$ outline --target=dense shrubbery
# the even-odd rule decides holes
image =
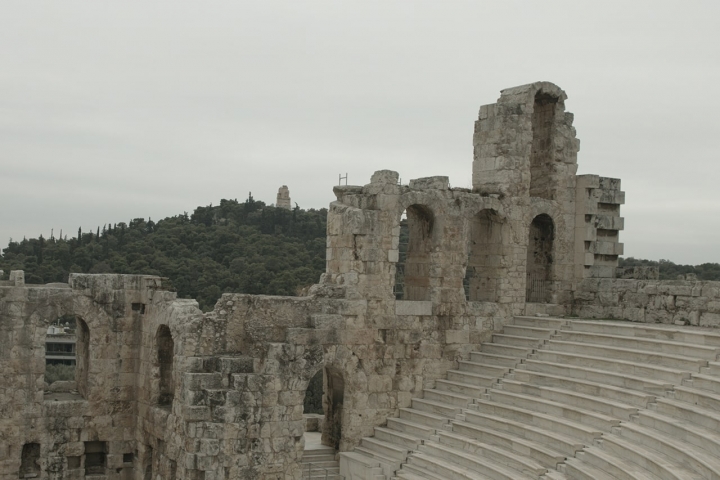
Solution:
[[[619,266],[623,267],[644,266],[652,266],[659,267],[660,280],[673,280],[677,279],[678,275],[692,274],[696,274],[699,280],[720,280],[720,264],[716,263],[705,263],[698,265],[679,265],[667,260],[663,259],[656,261],[641,259],[636,259],[631,256],[626,259],[620,258]]]
[[[78,232],[77,237],[24,239],[20,242],[10,242],[0,261],[0,270],[25,270],[26,283],[66,282],[70,272],[93,273],[153,274],[169,278],[181,298],[197,298],[202,310],[210,310],[223,292],[240,292],[254,294],[295,295],[299,289],[317,282],[325,267],[325,243],[327,210],[289,210],[267,206],[251,197],[241,204],[235,200],[222,200],[219,206],[198,207],[189,217],[186,213],[155,222],[140,218],[98,228],[96,232]]]
[[[75,365],[51,364],[46,365],[45,378],[45,383],[51,384],[56,381],[75,381]]]

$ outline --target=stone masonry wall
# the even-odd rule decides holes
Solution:
[[[624,319],[638,322],[695,325],[710,327],[720,327],[720,282],[714,281],[682,280],[671,281],[667,280],[604,279],[586,279],[578,285],[572,310],[573,315],[583,318]]]

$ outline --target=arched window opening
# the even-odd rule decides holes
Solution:
[[[529,229],[529,240],[527,254],[527,282],[526,301],[536,303],[549,303],[552,295],[551,286],[553,255],[554,225],[550,216],[542,214],[534,218]]]
[[[553,126],[558,98],[543,92],[538,92],[535,97],[534,107],[532,117],[532,142],[530,164],[531,179],[530,184],[530,196],[552,200],[555,196],[555,182],[552,174],[553,168]]]
[[[159,369],[160,374],[158,404],[161,406],[168,406],[172,404],[174,396],[173,362],[174,358],[174,343],[169,328],[165,325],[161,325],[158,330],[157,335],[157,350]]]
[[[497,298],[498,281],[504,277],[502,262],[503,247],[502,234],[502,225],[496,212],[492,210],[483,210],[473,217],[470,224],[469,244],[467,269],[463,284],[467,301],[480,301],[495,302]]]
[[[339,371],[329,368],[325,368],[325,391],[324,400],[325,418],[322,435],[322,444],[331,446],[337,450],[340,448],[340,443],[342,436],[342,419],[345,387],[343,376]]]
[[[86,322],[78,317],[76,317],[76,361],[75,374],[76,386],[78,393],[87,400],[89,392],[88,381],[90,353],[90,332]]]
[[[432,246],[432,235],[434,220],[434,215],[430,209],[422,205],[413,205],[408,207],[401,218],[400,227],[399,252],[399,259],[396,265],[395,297],[399,300],[430,300],[430,293],[429,273],[430,269],[430,254]]]

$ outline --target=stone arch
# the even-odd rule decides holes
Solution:
[[[174,342],[169,327],[163,324],[158,327],[156,338],[157,359],[159,370],[159,382],[157,403],[161,406],[168,406],[172,405],[175,390],[174,385],[173,363],[174,361]]]
[[[470,218],[468,241],[468,259],[465,276],[463,283],[467,301],[481,301],[496,302],[498,294],[499,282],[505,276],[502,259],[503,253],[503,220],[495,209],[485,208]]]
[[[545,213],[541,213],[533,218],[528,231],[528,239],[526,271],[527,275],[526,292],[526,301],[534,303],[550,303],[552,296],[552,285],[554,261],[555,224],[551,216]]]
[[[75,371],[76,387],[78,392],[83,398],[88,399],[89,393],[89,387],[88,382],[89,374],[90,352],[90,331],[88,326],[84,319],[76,315],[76,362]]]
[[[430,300],[430,255],[433,244],[433,229],[435,221],[434,213],[427,205],[414,203],[405,208],[405,218],[400,217],[399,250],[398,260],[396,265],[395,292],[396,300]]]

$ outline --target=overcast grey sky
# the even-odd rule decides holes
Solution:
[[[580,141],[579,172],[622,178],[627,204],[622,208],[626,229],[621,235],[626,255],[685,263],[720,262],[720,121],[720,1],[417,1],[97,2],[3,0],[0,10],[0,247],[11,238],[76,232],[137,217],[159,219],[227,198],[245,199],[250,190],[255,198],[273,204],[279,185],[288,184],[292,199],[304,208],[328,206],[339,173],[348,173],[350,184],[365,184],[375,169],[397,169],[404,180],[431,175],[448,175],[453,186],[470,187],[473,125],[480,105],[495,102],[501,89],[540,80],[553,81],[566,91]]]

